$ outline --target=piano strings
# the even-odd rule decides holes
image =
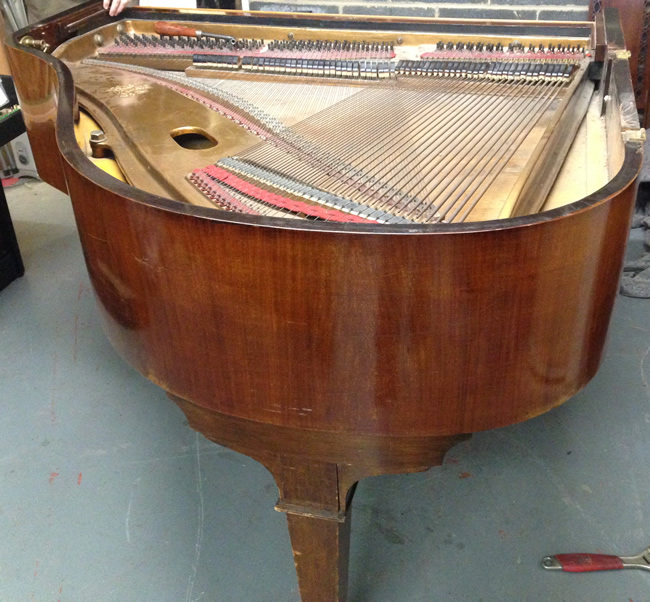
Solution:
[[[438,82],[411,82],[406,86],[391,90],[367,89],[294,126],[302,136],[317,143],[355,170],[355,174],[331,174],[303,163],[265,142],[239,156],[242,160],[291,178],[297,182],[309,182],[315,187],[368,206],[418,222],[464,220],[510,158],[556,98],[561,88],[560,81],[490,84],[451,81]],[[365,184],[375,180],[398,192],[387,200]],[[365,142],[374,135],[372,146]]]
[[[516,179],[516,172],[532,153],[570,86],[585,70],[575,56],[560,48],[560,61],[539,60],[541,50],[533,49],[530,60],[488,62],[490,48],[471,47],[477,60],[455,61],[447,46],[439,49],[440,60],[390,60],[395,54],[390,46],[349,45],[347,52],[359,60],[330,61],[319,58],[333,52],[347,57],[345,45],[330,44],[321,52],[317,44],[267,46],[267,56],[261,59],[245,55],[261,50],[262,40],[232,51],[223,41],[159,41],[153,36],[144,36],[132,43],[125,40],[101,52],[102,59],[85,59],[83,64],[133,71],[210,106],[263,139],[236,156],[224,157],[211,166],[198,166],[187,178],[219,208],[243,213],[324,220],[391,223],[471,222],[477,205],[494,205],[493,214],[499,215]],[[130,51],[144,62],[171,47],[175,54],[193,55],[195,69],[185,73],[133,64]],[[330,66],[338,78],[304,80],[304,73],[313,68],[327,74]],[[224,72],[247,68],[244,79]],[[285,58],[297,56],[309,46],[310,59]],[[282,72],[286,78],[268,74]],[[368,55],[382,60],[365,60]]]

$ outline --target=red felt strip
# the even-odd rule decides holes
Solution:
[[[201,170],[196,170],[195,174],[202,172],[222,183],[261,202],[296,213],[301,213],[311,217],[338,222],[371,223],[377,223],[376,221],[364,218],[333,209],[309,204],[284,197],[280,195],[262,189],[215,165],[211,165]]]

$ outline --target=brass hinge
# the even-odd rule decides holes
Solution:
[[[21,38],[19,43],[23,46],[34,48],[46,53],[50,50],[50,45],[43,40],[35,39],[31,36],[25,36]]]

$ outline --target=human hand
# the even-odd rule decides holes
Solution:
[[[127,5],[129,4],[129,0],[104,0],[103,5],[104,9],[109,10],[109,16],[115,16],[122,12]]]

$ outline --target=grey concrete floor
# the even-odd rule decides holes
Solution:
[[[181,412],[156,388],[118,358],[101,332],[67,197],[44,185],[31,183],[7,192],[27,274],[0,293],[0,601],[297,601],[298,593],[284,516],[273,511],[277,491],[270,474],[253,460],[213,444],[189,429]],[[353,507],[350,591],[351,601],[508,601],[650,601],[650,572],[626,571],[575,575],[544,572],[539,561],[547,554],[576,551],[635,554],[650,544],[650,315],[650,301],[619,297],[603,368],[586,389],[562,407],[527,423],[480,434],[451,450],[443,466],[422,474],[378,477],[361,482]]]

